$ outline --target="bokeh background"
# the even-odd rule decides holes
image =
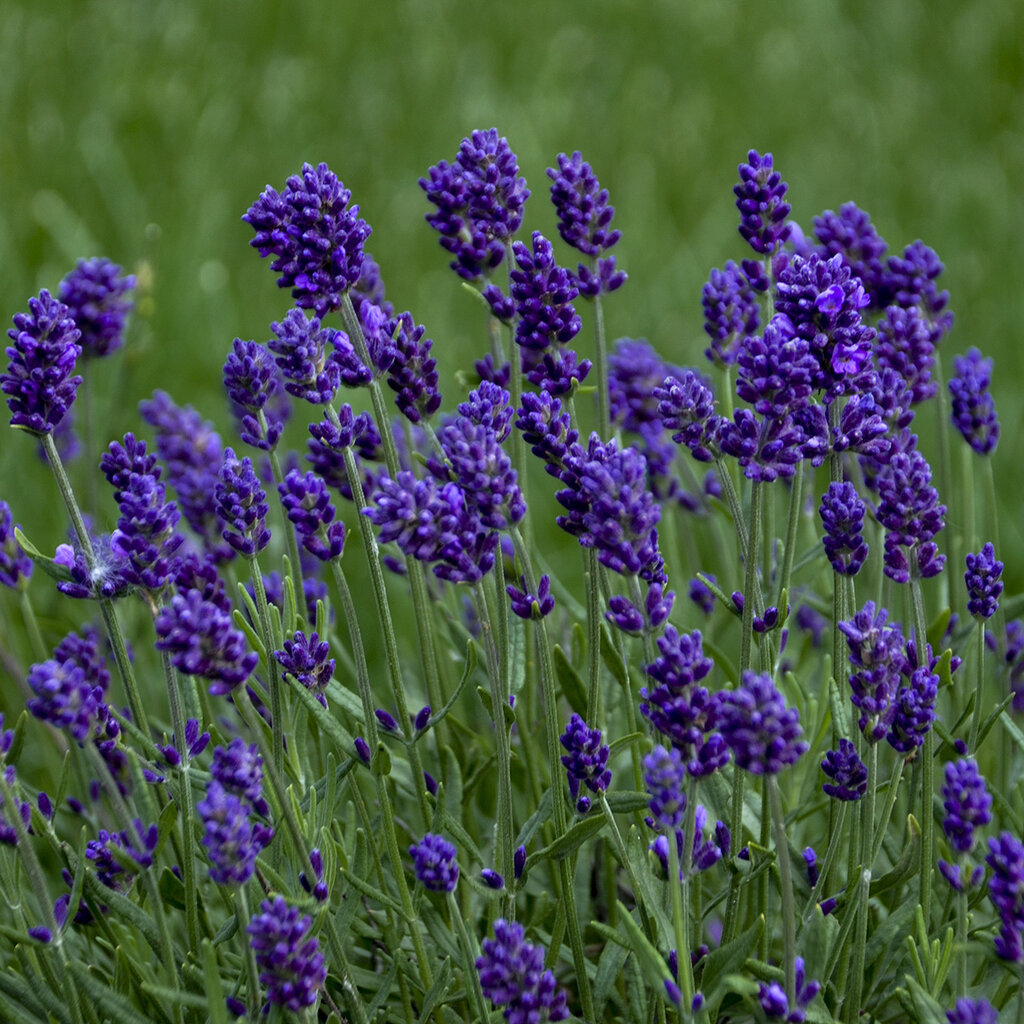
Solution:
[[[1005,438],[994,456],[1012,531],[1020,517],[1019,449],[1024,307],[1024,6],[1011,0],[798,0],[772,5],[746,0],[576,0],[473,3],[466,0],[382,0],[366,3],[168,0],[4,0],[0,25],[0,312],[10,318],[43,286],[53,289],[79,256],[105,255],[142,275],[142,299],[126,350],[99,371],[92,387],[108,396],[103,421],[110,439],[138,426],[136,403],[158,386],[196,407],[231,439],[231,424],[219,377],[233,337],[264,339],[291,304],[248,242],[252,231],[239,219],[268,182],[277,187],[305,161],[327,161],[346,183],[374,230],[368,247],[380,263],[391,301],[428,326],[450,393],[453,375],[485,347],[481,313],[459,285],[423,216],[428,206],[416,180],[473,129],[497,126],[508,138],[533,191],[523,228],[556,235],[545,170],[561,151],[581,150],[610,190],[623,236],[617,258],[631,279],[607,304],[609,336],[647,337],[672,363],[701,363],[704,344],[699,291],[711,268],[743,255],[731,190],[738,164],[750,148],[771,152],[789,185],[794,217],[809,229],[814,215],[852,199],[868,211],[893,250],[921,237],[940,253],[956,321],[943,362],[974,344],[997,359],[994,389]],[[20,520],[43,529],[56,500],[45,470],[24,459],[27,439],[9,434],[0,444],[0,495],[14,503]]]

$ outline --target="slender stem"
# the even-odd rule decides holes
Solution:
[[[587,548],[584,554],[587,609],[588,643],[587,656],[588,676],[587,721],[595,725],[601,721],[601,655],[600,651],[602,623],[600,612],[599,593],[599,565],[595,548]]]
[[[818,879],[814,886],[803,911],[802,919],[805,923],[810,917],[814,907],[820,902],[820,897],[824,888],[832,866],[842,843],[848,801],[835,800],[838,806],[825,856],[820,864]]]
[[[797,465],[790,492],[786,537],[781,570],[779,580],[778,596],[776,602],[780,616],[785,617],[787,611],[784,606],[783,595],[788,592],[789,588],[797,536],[800,520],[802,514],[804,462],[800,461]]]
[[[921,753],[921,820],[922,834],[920,884],[920,900],[926,928],[929,927],[932,892],[932,882],[934,850],[934,816],[932,812],[934,785],[934,730],[928,729]],[[918,665],[927,664],[928,650],[923,599],[920,582],[917,578],[912,578],[910,583],[914,615],[915,637]]]
[[[300,553],[294,524],[285,516],[285,542],[293,581],[300,608],[305,612],[303,576]],[[284,477],[279,457],[275,448],[268,452],[275,485],[275,489],[279,489]],[[265,437],[268,428],[263,410],[259,410],[259,423]]]
[[[978,619],[975,624],[976,685],[975,700],[968,747],[970,751],[975,752],[982,719],[983,695],[985,687],[985,657],[986,649],[984,620]]]
[[[873,825],[874,831],[874,838],[871,850],[871,858],[869,863],[873,865],[880,852],[898,794],[900,784],[906,763],[906,759],[900,758],[894,767],[890,778],[889,789],[882,814]]]
[[[761,481],[752,481],[747,552],[745,563],[745,575],[740,656],[740,674],[750,669],[753,632],[753,619],[755,608],[755,589],[757,581],[757,560],[761,523],[761,512],[763,500],[763,486]]]
[[[33,655],[39,661],[46,660],[49,656],[38,623],[26,586],[22,585],[19,588],[20,604],[25,625],[31,644]]]
[[[868,896],[871,877],[871,863],[868,859],[871,853],[877,785],[878,755],[878,743],[870,743],[869,748],[867,799],[862,801],[861,809],[862,813],[860,843],[860,853],[863,885],[866,878],[868,890],[859,904],[853,958],[852,990],[846,1007],[850,1024],[857,1024],[860,1016],[869,910]]]
[[[463,948],[465,984],[469,990],[476,1015],[481,1024],[487,1020],[488,1014],[479,974],[471,965],[475,963],[478,953],[471,941],[462,912],[455,898],[454,891],[448,891],[447,898],[450,919],[455,928],[460,944]]]
[[[596,295],[593,301],[595,316],[595,333],[594,366],[596,382],[598,433],[605,442],[611,437],[609,400],[607,348],[603,310],[600,295]]]
[[[796,1007],[795,957],[796,941],[796,929],[792,872],[780,791],[776,774],[768,774],[767,779],[770,808],[775,836],[776,856],[779,872],[782,909],[786,989],[788,1002],[791,1007]]]
[[[278,662],[274,655],[275,639],[272,634],[267,597],[262,574],[258,561],[258,556],[254,554],[249,560],[251,578],[256,601],[261,637],[266,654],[266,661],[269,677],[269,690],[271,717],[273,758],[278,772],[283,771],[284,763],[284,715],[282,687]]]

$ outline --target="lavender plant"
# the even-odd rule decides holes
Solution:
[[[976,348],[953,362],[951,417],[943,410],[940,349],[953,324],[937,255],[919,240],[893,256],[866,213],[850,202],[818,216],[805,235],[772,155],[751,151],[738,168],[736,257],[711,273],[700,297],[708,341],[606,340],[605,323],[628,279],[610,251],[621,238],[608,191],[578,151],[548,169],[553,212],[536,208],[507,139],[478,130],[419,180],[454,277],[482,299],[465,313],[482,351],[458,382],[442,382],[424,326],[385,300],[380,268],[363,249],[371,230],[336,174],[321,162],[264,191],[243,217],[282,288],[282,313],[259,341],[213,339],[244,456],[169,387],[138,403],[148,433],[111,440],[87,417],[83,451],[105,453],[67,469],[57,434],[86,386],[123,350],[132,278],[108,260],[86,260],[16,315],[0,384],[15,428],[42,444],[71,532],[50,537],[24,521],[12,479],[0,494],[0,638],[6,719],[0,718],[0,1016],[13,1024],[272,1021],[630,1021],[986,1021],[1024,1019],[1024,808],[1021,803],[1020,621],[1003,622],[1004,565],[989,501],[999,424],[988,389],[993,367]],[[113,503],[90,483],[98,468],[113,489]],[[952,467],[953,427],[967,443]]]

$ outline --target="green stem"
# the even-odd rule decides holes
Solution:
[[[906,763],[906,759],[900,758],[894,767],[890,779],[889,788],[882,814],[873,824],[874,836],[871,852],[870,866],[874,864],[880,852],[898,794],[900,784]]]
[[[306,607],[304,597],[303,575],[295,525],[285,516],[285,540],[292,578],[299,605],[305,618]],[[284,476],[276,448],[268,452],[276,490],[280,493],[279,488]],[[259,423],[265,437],[268,429],[264,412],[259,410]]]
[[[920,883],[920,900],[926,928],[929,927],[932,892],[932,882],[934,850],[934,816],[932,810],[934,786],[934,748],[935,740],[934,729],[926,733],[921,753],[921,821],[922,833]],[[912,578],[910,582],[914,616],[915,637],[918,665],[927,665],[928,650],[923,599],[920,580]]]
[[[755,610],[755,591],[757,587],[757,567],[763,498],[763,485],[759,480],[752,481],[747,550],[745,562],[744,602],[742,621],[740,656],[740,676],[751,667],[751,657],[753,634],[753,618]]]
[[[269,678],[269,691],[271,716],[273,760],[278,771],[282,772],[284,768],[284,715],[282,685],[278,663],[274,655],[275,641],[271,628],[268,603],[262,574],[258,561],[258,556],[254,554],[248,559],[258,615],[260,632],[266,655],[266,662]],[[304,607],[301,591],[296,595],[300,600],[300,606]]]
[[[818,879],[808,899],[803,912],[802,921],[806,923],[809,919],[815,906],[820,902],[820,897],[829,877],[830,871],[842,843],[845,822],[845,818],[848,802],[839,800],[835,802],[838,806],[825,856],[820,864]]]
[[[453,891],[448,891],[447,898],[450,919],[454,926],[463,950],[466,979],[465,983],[470,992],[472,1001],[477,1018],[482,1024],[487,1021],[488,1013],[478,971],[469,965],[475,964],[478,954],[471,941],[462,912],[459,907]]]
[[[670,895],[677,961],[678,977],[683,997],[682,1006],[688,1009],[692,1004],[694,992],[694,983],[690,958],[690,950],[687,934],[688,930],[687,911],[685,904],[683,887],[680,882],[681,865],[675,833],[675,829],[670,829],[668,837],[669,857],[669,873],[668,884]]]
[[[778,596],[776,602],[781,617],[786,617],[785,599],[789,589],[799,524],[802,511],[804,462],[802,461],[797,465],[790,492],[786,537],[779,580]]]
[[[851,1024],[857,1024],[860,1017],[869,911],[869,896],[872,864],[868,859],[871,852],[876,800],[878,760],[878,743],[870,743],[869,750],[867,799],[862,802],[860,849],[862,876],[862,887],[867,879],[867,888],[857,910],[856,936],[853,953],[852,990],[845,1008],[848,1010],[847,1019]]]
[[[975,752],[982,719],[983,695],[985,687],[985,655],[986,651],[985,636],[985,625],[983,620],[978,619],[975,624],[976,685],[975,698],[968,748],[971,752]]]
[[[259,980],[259,972],[255,957],[255,952],[250,942],[246,941],[243,945],[245,949],[245,966],[249,989],[248,1009],[255,1012],[261,1001],[261,988]],[[251,918],[251,914],[246,885],[240,885],[236,893],[235,913],[239,934],[246,935]]]
[[[603,309],[599,294],[593,301],[595,316],[595,333],[594,366],[596,381],[598,432],[603,441],[610,440],[611,434],[609,400],[607,348]]]
[[[779,870],[782,910],[786,989],[788,1002],[791,1007],[796,1007],[795,955],[796,943],[796,929],[792,872],[780,791],[776,774],[767,774],[767,780],[770,808],[775,836],[776,858]]]
[[[28,594],[27,586],[19,585],[20,604],[23,618],[30,641],[34,658],[38,661],[46,661],[50,655],[45,645],[31,601]],[[21,584],[28,583],[23,580]]]

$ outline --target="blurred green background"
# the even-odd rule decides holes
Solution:
[[[277,187],[305,161],[327,161],[346,183],[374,230],[369,248],[381,265],[391,301],[427,325],[451,392],[451,374],[484,348],[481,314],[460,288],[423,216],[428,206],[416,180],[473,129],[497,126],[508,138],[533,191],[523,228],[556,235],[544,171],[561,151],[581,150],[610,191],[623,237],[618,253],[630,282],[606,304],[610,336],[647,337],[674,363],[702,362],[701,287],[711,267],[743,255],[731,190],[738,164],[750,148],[771,152],[790,187],[793,216],[809,230],[814,215],[852,199],[868,211],[893,250],[921,237],[943,258],[956,322],[944,360],[974,344],[996,358],[995,394],[1005,431],[996,474],[1013,473],[1012,512],[1019,519],[1015,442],[1021,428],[1019,331],[1024,320],[1024,6],[1011,0],[756,3],[751,0],[697,0],[482,3],[453,0],[384,0],[379,3],[6,0],[0,20],[0,309],[10,318],[43,286],[53,289],[79,256],[104,255],[146,275],[145,297],[127,348],[93,385],[112,396],[106,436],[139,427],[134,406],[158,386],[195,405],[231,438],[219,373],[233,337],[264,339],[291,304],[255,251],[240,217],[268,182]],[[0,446],[0,490],[25,522],[50,513],[55,495],[42,466],[24,468],[26,439],[10,434]]]

